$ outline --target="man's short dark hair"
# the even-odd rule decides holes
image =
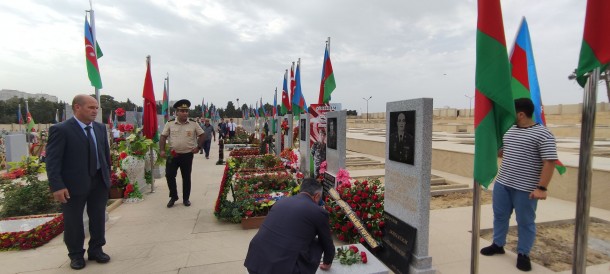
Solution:
[[[520,98],[514,100],[515,105],[515,109],[517,113],[520,112],[524,112],[529,119],[533,116],[534,108],[535,108],[533,103],[531,99],[527,98]]]
[[[306,178],[308,179],[304,179],[301,185],[301,192],[305,192],[313,196],[317,193],[322,191],[322,185],[312,178]]]

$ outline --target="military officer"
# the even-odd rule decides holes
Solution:
[[[176,118],[167,122],[161,134],[159,145],[161,157],[166,157],[166,178],[169,190],[169,194],[170,200],[167,205],[168,208],[172,207],[178,199],[176,180],[178,168],[180,168],[183,184],[183,203],[186,207],[191,205],[190,199],[192,161],[195,154],[201,149],[204,138],[204,132],[197,122],[188,118],[188,114],[191,103],[185,99],[175,102],[174,107],[177,111]],[[170,155],[166,155],[165,147],[166,145],[166,140],[169,140]]]

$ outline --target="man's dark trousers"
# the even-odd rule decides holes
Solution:
[[[85,236],[84,232],[83,215],[85,204],[87,205],[87,213],[89,217],[89,223],[90,239],[88,245],[88,253],[93,254],[102,251],[102,246],[106,244],[105,237],[105,214],[108,197],[108,190],[103,181],[101,172],[99,170],[92,178],[92,184],[89,193],[77,195],[72,193],[68,202],[62,205],[62,211],[64,215],[64,240],[69,252],[69,256],[71,259],[83,257],[85,251],[83,248]]]
[[[166,178],[168,186],[170,192],[169,197],[177,200],[178,198],[176,179],[177,173],[178,168],[180,168],[183,184],[183,201],[187,201],[190,197],[191,187],[191,174],[193,157],[193,153],[186,153],[184,154],[177,154],[174,158],[170,155],[166,164]]]
[[[205,156],[208,157],[209,157],[210,148],[211,146],[211,141],[212,141],[210,138],[209,140],[205,140],[203,143],[203,149],[205,152]]]

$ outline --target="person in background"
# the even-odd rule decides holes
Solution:
[[[206,159],[209,159],[209,156],[212,139],[216,142],[216,135],[213,127],[210,123],[210,119],[205,119],[205,121],[202,128],[204,132],[203,150],[200,150],[200,155],[204,150]]]
[[[105,233],[105,214],[110,184],[110,150],[106,128],[103,124],[95,122],[98,111],[98,101],[90,95],[78,95],[73,98],[72,106],[74,117],[50,127],[49,136],[46,152],[47,157],[46,168],[50,187],[54,199],[62,203],[62,211],[64,218],[64,241],[67,247],[70,260],[70,268],[79,270],[86,266],[83,249],[85,237],[83,221],[83,212],[86,205],[89,222],[88,260],[94,260],[99,263],[106,263],[110,261],[110,256],[103,252],[102,247],[106,244]]]
[[[219,135],[218,138],[220,139],[224,139],[226,137],[225,134],[226,130],[227,132],[226,125],[224,118],[221,118],[220,123],[218,125],[218,131]]]
[[[229,137],[231,139],[233,139],[235,136],[236,129],[237,125],[233,122],[233,118],[230,118],[230,122],[228,123]]]
[[[329,225],[329,213],[322,207],[318,205],[322,195],[322,185],[312,178],[303,179],[300,194],[279,200],[271,209],[257,233],[250,243],[244,265],[250,274],[283,274],[298,273],[302,274],[315,273],[318,267],[323,270],[329,270],[335,255],[335,250]]]
[[[166,178],[169,190],[170,200],[166,207],[171,208],[178,199],[176,180],[177,171],[180,169],[183,183],[183,204],[187,207],[191,205],[190,199],[191,185],[191,177],[193,154],[199,151],[203,142],[204,134],[203,129],[193,120],[188,119],[188,114],[191,103],[186,98],[178,101],[174,104],[174,108],[177,109],[177,115],[175,119],[168,121],[165,125],[160,137],[159,145],[160,151],[160,157],[167,157],[166,166]],[[166,155],[165,146],[168,139],[171,155]]]

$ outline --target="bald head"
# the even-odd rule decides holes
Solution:
[[[94,121],[97,115],[98,107],[98,103],[96,99],[92,96],[83,94],[80,94],[75,96],[72,102],[72,108],[74,112],[74,116],[80,121],[86,124],[88,124]]]

